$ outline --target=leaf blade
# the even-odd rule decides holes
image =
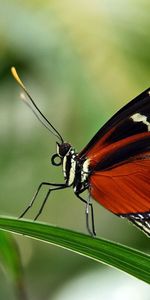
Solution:
[[[30,221],[24,220],[19,220],[12,218],[4,217],[0,217],[0,228],[6,230],[17,233],[26,235],[33,238],[68,249],[69,250],[88,257],[102,263],[112,266],[148,283],[150,283],[150,256],[137,250],[106,240],[97,238],[92,238],[89,236],[66,229],[56,227],[46,224],[37,222],[35,223]]]

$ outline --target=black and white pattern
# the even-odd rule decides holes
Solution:
[[[82,161],[78,158],[78,154],[75,151],[75,150],[72,146],[68,144],[69,146],[70,147],[66,148],[66,154],[64,151],[65,145],[66,143],[62,144],[60,144],[58,148],[57,146],[57,153],[62,159],[62,165],[64,178],[67,186],[73,186],[75,192],[79,192],[86,187],[87,187],[87,181],[89,173],[89,169],[88,171],[89,165],[89,160],[87,159],[81,162]],[[60,153],[63,153],[64,156],[61,156]]]
[[[118,215],[122,218],[126,218],[127,219],[142,230],[143,231],[149,236],[150,236],[150,212],[146,212],[148,213],[142,213],[130,214]]]

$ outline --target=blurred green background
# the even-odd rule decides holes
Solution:
[[[53,124],[61,133],[65,140],[69,142],[79,151],[115,111],[149,86],[150,66],[150,2],[146,0],[126,0],[121,1],[113,0],[100,1],[80,0],[43,1],[39,0],[21,1],[17,0],[5,1],[0,0],[0,144],[0,208],[1,214],[18,217],[31,199],[34,192],[41,181],[63,182],[62,170],[51,165],[50,160],[51,156],[56,150],[56,140],[35,118],[31,111],[20,101],[20,90],[10,74],[10,67],[14,65],[37,104]],[[32,240],[22,236],[15,236],[20,250],[24,271],[26,288],[30,299],[60,300],[67,299],[108,299],[109,295],[101,294],[101,286],[105,287],[105,293],[109,290],[111,297],[116,292],[115,300],[125,296],[121,287],[128,287],[129,294],[128,299],[132,294],[129,286],[134,287],[134,298],[148,300],[149,291],[148,286],[130,277],[67,251]],[[74,195],[72,190],[53,192],[39,220],[80,231],[86,232],[84,206]],[[149,239],[133,226],[111,214],[96,203],[94,204],[97,235],[109,239],[149,252]],[[6,273],[1,267],[0,272],[0,299],[17,299]],[[33,219],[44,196],[44,190],[27,217]],[[80,296],[76,294],[78,290],[82,290]],[[133,280],[136,284],[129,283],[129,279]],[[74,286],[69,287],[71,282],[75,282]],[[62,293],[65,287],[67,292]],[[138,294],[135,298],[135,289]]]

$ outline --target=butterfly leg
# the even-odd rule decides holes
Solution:
[[[85,215],[86,213],[86,226],[89,233],[92,237],[96,236],[95,226],[94,221],[94,213],[93,206],[90,199],[90,195],[89,193],[89,197],[88,201],[81,197],[80,194],[81,193],[85,190],[81,191],[80,192],[80,193],[75,192],[77,193],[75,193],[78,198],[83,202],[86,204]],[[89,213],[89,206],[90,208],[91,220],[91,224],[92,228],[90,228]]]
[[[65,185],[62,186],[58,186],[54,188],[48,190],[48,191],[45,198],[44,199],[44,200],[39,210],[39,211],[34,219],[35,221],[37,219],[42,212],[46,202],[51,192],[54,191],[62,189],[69,187]]]
[[[22,218],[32,206],[36,199],[38,194],[39,194],[40,191],[43,186],[52,186],[57,187],[57,189],[61,188],[65,188],[67,186],[64,184],[55,184],[54,182],[54,184],[46,182],[42,182],[37,189],[30,203],[27,207],[19,217],[20,218]],[[45,198],[43,203],[45,204],[46,200],[45,202]],[[54,189],[50,189],[50,191],[52,190]],[[47,197],[48,199],[49,194]]]
[[[91,203],[89,204],[87,201],[86,206],[86,211],[85,209],[86,217],[86,225],[89,232],[93,237],[96,236],[95,226],[94,221],[94,216],[93,205]],[[92,230],[90,229],[89,222],[89,207],[90,205],[91,212],[91,218]]]

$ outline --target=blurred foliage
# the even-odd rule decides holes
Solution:
[[[12,283],[12,288],[13,286],[15,296],[19,299],[26,300],[27,296],[24,281],[23,271],[20,254],[19,253],[18,247],[15,241],[10,234],[7,233],[3,231],[0,231],[0,260],[2,269],[5,270],[6,279],[10,282]],[[12,293],[11,291],[10,294],[11,299],[13,298]]]
[[[150,4],[148,0],[125,0],[121,1],[113,0],[93,1],[85,0],[77,1],[70,0],[54,1],[28,0],[24,2],[20,0],[4,1],[0,0],[0,136],[1,140],[0,155],[1,184],[0,195],[0,203],[1,213],[17,217],[29,202],[37,186],[42,180],[58,182],[63,180],[61,169],[52,167],[50,163],[50,157],[55,151],[55,138],[49,134],[35,119],[31,112],[21,102],[19,98],[20,91],[11,76],[10,67],[14,64],[39,107],[67,140],[79,151],[107,119],[124,104],[149,86],[150,44],[149,34],[150,22],[149,14]],[[23,237],[16,237],[20,249],[27,280],[27,286],[32,299],[46,299],[54,294],[59,287],[72,277],[87,269],[95,267],[95,263],[66,252],[62,249],[56,249],[41,245],[36,241],[30,241]],[[74,196],[72,191],[62,191],[53,194],[42,215],[40,220],[85,232],[84,206]],[[123,243],[149,252],[149,240],[133,226],[109,213],[94,202],[97,235]],[[33,218],[42,200],[44,190],[28,217]],[[3,299],[2,289],[0,297]]]

